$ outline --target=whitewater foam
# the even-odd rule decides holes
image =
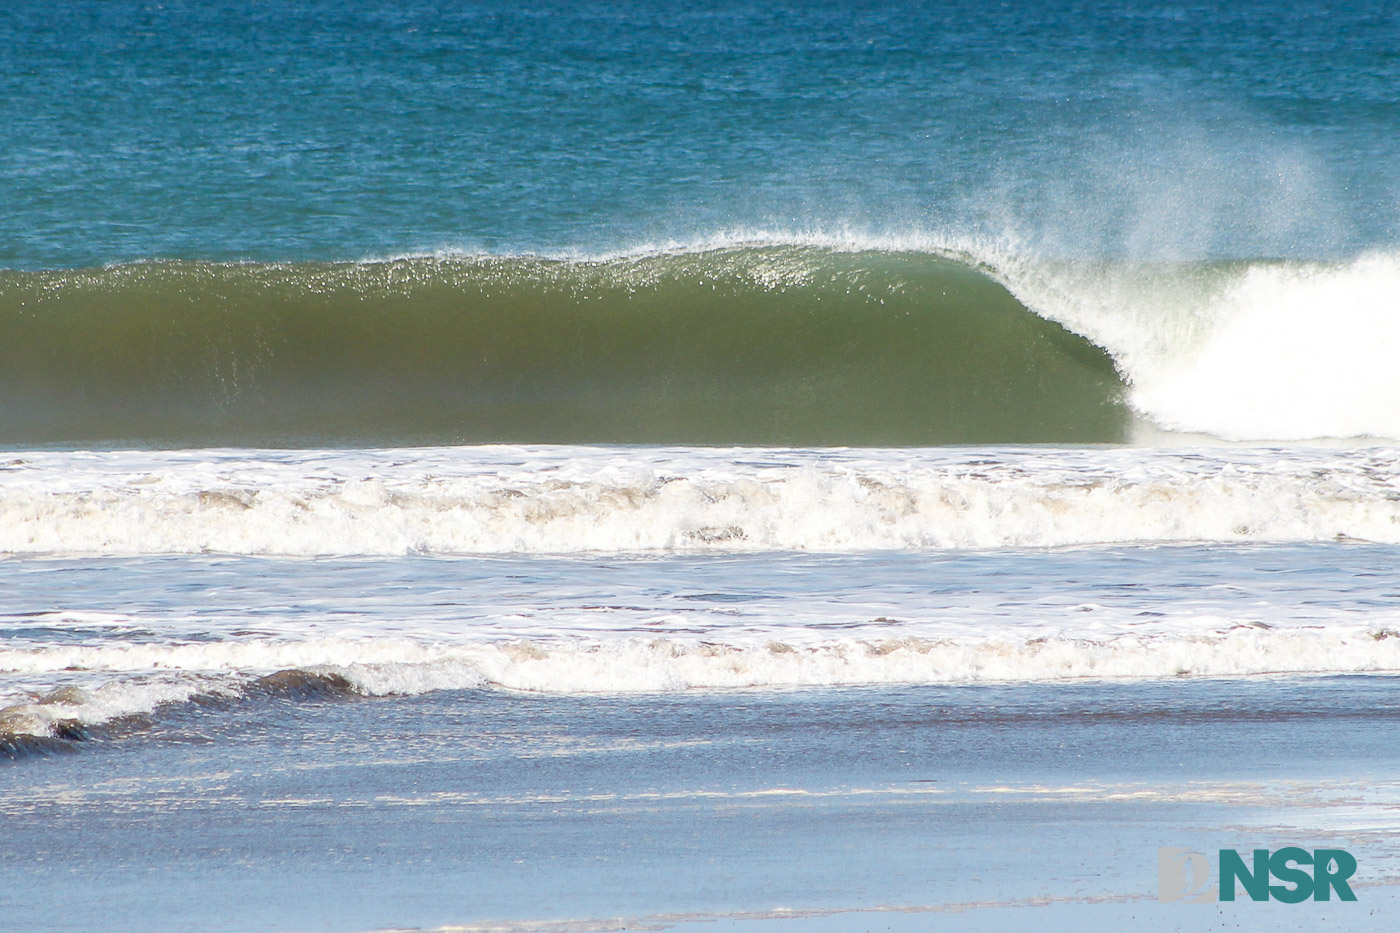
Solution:
[[[648,448],[492,447],[341,452],[321,451],[36,452],[16,455],[0,473],[0,552],[18,555],[101,554],[365,555],[654,551],[851,551],[917,548],[954,549],[1184,541],[1293,542],[1347,539],[1400,543],[1400,465],[1392,449],[1178,452],[1113,449],[948,449],[872,451]]]
[[[1392,364],[1400,350],[1400,254],[1376,251],[1350,260],[1317,262],[1263,260],[1174,264],[1072,260],[1046,255],[1013,237],[943,233],[933,231],[875,232],[846,227],[790,231],[740,227],[694,238],[648,242],[601,252],[566,250],[545,255],[560,261],[596,264],[637,262],[664,256],[711,256],[745,268],[756,284],[777,287],[800,280],[819,257],[805,254],[762,263],[743,263],[745,253],[778,247],[839,253],[926,254],[979,268],[1005,286],[1033,312],[1062,325],[1109,351],[1129,385],[1133,409],[1158,426],[1175,431],[1241,441],[1282,441],[1336,438],[1400,438],[1400,368]],[[430,254],[437,259],[483,256],[479,252],[443,250]]]
[[[860,443],[1119,441],[1132,438],[1104,409],[1126,402],[1145,421],[1167,430],[1241,441],[1400,437],[1400,370],[1390,364],[1400,343],[1400,255],[1388,251],[1329,262],[1246,260],[1157,263],[1053,257],[1011,238],[922,231],[872,232],[849,228],[803,230],[739,229],[608,250],[502,254],[450,249],[344,264],[135,263],[96,270],[10,274],[0,287],[19,345],[31,344],[7,364],[13,410],[1,413],[6,434],[39,439],[154,437],[257,444],[344,434],[356,444],[488,440]],[[1109,354],[1091,364],[1079,339],[1057,345],[1057,324]],[[380,313],[393,317],[400,353],[383,352]],[[362,390],[356,376],[380,387],[361,405],[340,404]],[[946,395],[968,410],[955,417],[928,395]],[[1039,394],[1016,376],[1029,364],[1043,383]],[[865,397],[899,396],[898,416]],[[764,401],[788,413],[776,424],[763,420]],[[671,371],[669,382],[652,371],[658,350]],[[562,345],[539,335],[562,328],[573,336]],[[189,334],[171,334],[169,316],[185,321]],[[1040,403],[1033,418],[1010,413]]]
[[[1236,261],[1165,264],[1045,259],[1012,244],[990,240],[965,240],[929,249],[976,263],[1037,314],[1062,325],[1108,351],[1129,387],[1127,401],[1139,415],[1168,430],[1238,441],[1298,441],[1357,438],[1400,439],[1400,368],[1393,364],[1400,350],[1400,253],[1380,252],[1335,262]]]
[[[419,644],[399,639],[325,639],[163,646],[134,651],[107,646],[0,651],[0,672],[86,679],[87,683],[59,686],[44,695],[10,696],[0,714],[0,733],[54,735],[71,723],[93,726],[205,697],[235,698],[254,694],[324,696],[346,691],[365,696],[415,695],[441,690],[488,689],[557,694],[655,693],[697,689],[773,688],[878,684],[947,684],[1181,677],[1239,677],[1272,674],[1378,673],[1400,671],[1400,639],[1393,630],[1367,625],[1272,630],[1237,626],[1199,635],[1122,635],[1093,638],[1065,636],[1018,639],[851,638],[810,644],[722,642],[655,638],[514,640],[451,646]]]

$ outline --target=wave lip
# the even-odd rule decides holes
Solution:
[[[153,261],[98,269],[0,274],[0,444],[368,446],[493,442],[844,445],[1135,442],[1144,426],[1235,441],[1400,438],[1400,371],[1391,363],[1400,347],[1400,254],[1383,252],[1332,262],[1247,260],[1153,263],[1049,258],[1003,239],[742,231],[597,255],[479,255],[442,253],[361,263],[233,264]]]
[[[379,264],[240,264],[153,262],[77,271],[0,273],[0,444],[317,446],[519,442],[852,445],[1122,440],[1129,418],[1113,362],[1090,342],[1029,311],[975,265],[939,254],[841,250],[823,246],[770,244],[579,259],[520,256],[403,259]]]
[[[1127,385],[1126,399],[1136,413],[1160,428],[1239,441],[1293,441],[1332,438],[1400,439],[1400,368],[1393,363],[1400,351],[1400,253],[1375,253],[1340,262],[1246,261],[1165,265],[1033,261],[994,249],[986,259],[998,279],[1029,307],[1107,350]]]

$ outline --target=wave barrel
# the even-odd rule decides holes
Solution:
[[[1130,421],[1121,381],[1104,351],[1023,307],[1004,288],[970,266],[928,254],[844,253],[801,247],[753,247],[587,261],[522,258],[418,259],[356,264],[233,264],[153,262],[86,270],[0,273],[0,445],[64,443],[275,446],[522,442],[873,445],[1121,441]]]

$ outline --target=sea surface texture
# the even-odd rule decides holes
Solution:
[[[1400,9],[1392,2],[592,2],[11,0],[0,14],[0,927],[37,931],[593,931],[674,926],[734,933],[1129,929],[1392,930],[1400,919],[1400,364]],[[1342,848],[1358,858],[1354,903],[1159,903],[1157,848],[1278,849]]]

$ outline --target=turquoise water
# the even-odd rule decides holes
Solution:
[[[1400,9],[1393,3],[782,3],[13,0],[0,11],[0,926],[39,930],[612,930],[673,925],[782,933],[927,929],[1395,929],[1395,676],[1400,664]],[[1357,856],[1359,904],[1157,904],[1157,847],[1235,848],[1344,846]]]
[[[0,446],[379,446],[508,442],[817,445],[1137,442],[1162,430],[1236,440],[1400,437],[1400,378],[1390,361],[1400,340],[1400,152],[1396,10],[1386,4],[821,4],[721,3],[694,10],[661,3],[497,4],[250,2],[11,4],[0,29]]]
[[[603,250],[706,236],[730,228],[1016,233],[1050,249],[1098,255],[1326,257],[1393,242],[1400,230],[1398,15],[1392,3],[808,3],[498,3],[399,2],[45,3],[15,0],[0,19],[0,265],[15,268],[75,267],[156,257],[342,261],[424,250]]]

